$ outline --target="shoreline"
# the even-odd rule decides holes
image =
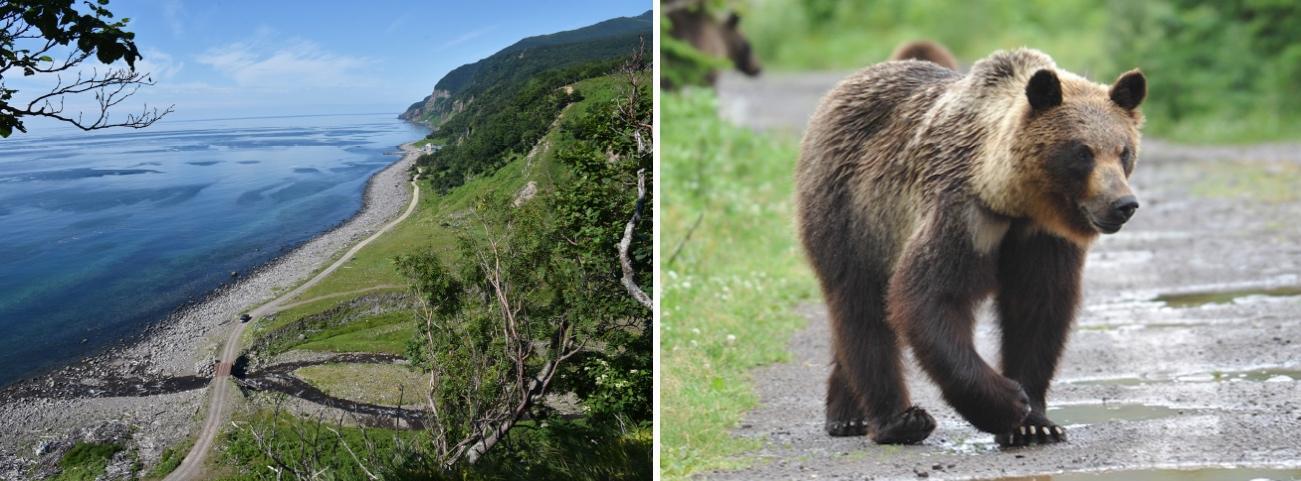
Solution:
[[[102,441],[115,440],[134,445],[146,466],[154,463],[166,448],[180,443],[194,431],[208,393],[206,387],[146,396],[96,397],[95,392],[106,383],[131,383],[190,376],[212,379],[223,337],[239,314],[263,305],[306,281],[351,246],[374,233],[399,214],[410,200],[408,172],[419,152],[409,149],[410,141],[399,146],[401,157],[368,178],[361,207],[352,217],[255,268],[236,281],[223,284],[197,300],[184,304],[139,334],[120,341],[107,348],[57,368],[15,382],[0,390],[0,441],[0,479],[20,479],[34,467],[54,465],[62,451],[78,440]]]

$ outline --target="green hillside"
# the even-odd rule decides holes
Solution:
[[[572,66],[595,60],[606,60],[626,56],[644,37],[649,44],[652,25],[652,12],[648,11],[636,17],[621,17],[573,30],[526,38],[486,58],[454,69],[436,83],[434,93],[413,104],[399,117],[406,120],[429,122],[434,125],[440,124],[449,113],[453,113],[473,103],[477,96],[492,88],[526,81],[535,74],[547,70]]]
[[[423,156],[418,163],[436,192],[442,193],[500,169],[512,157],[529,151],[544,135],[559,112],[569,104],[582,100],[582,94],[572,88],[573,82],[606,74],[617,69],[627,56],[638,49],[648,50],[651,33],[651,11],[637,17],[617,18],[575,30],[527,38],[485,59],[458,68],[439,81],[434,94],[418,103],[400,117],[428,123],[435,128],[427,140],[440,148],[435,153]]]

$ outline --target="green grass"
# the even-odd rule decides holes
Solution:
[[[304,367],[295,371],[295,375],[299,377],[331,396],[366,403],[393,406],[401,404],[407,406],[423,403],[424,394],[428,389],[428,377],[405,366],[393,364],[348,364],[337,363]]]
[[[399,311],[378,315],[312,334],[301,344],[294,346],[295,349],[331,352],[375,352],[401,355],[405,352],[406,344],[417,332],[412,316],[409,312]]]
[[[758,441],[738,439],[730,433],[742,415],[757,404],[749,372],[753,367],[786,360],[788,336],[805,322],[792,311],[794,305],[814,298],[814,284],[794,236],[793,169],[797,154],[796,139],[774,134],[760,134],[719,121],[715,98],[708,91],[692,90],[662,96],[662,133],[662,183],[671,187],[662,194],[662,255],[669,256],[699,217],[699,226],[671,265],[662,265],[661,343],[661,468],[665,479],[680,479],[701,470],[738,467],[751,461],[738,455],[757,446]]]
[[[108,443],[92,443],[78,442],[66,452],[59,462],[61,472],[51,480],[55,481],[88,481],[96,479],[104,473],[109,462],[113,456],[124,449],[121,445]]]
[[[147,481],[161,480],[177,468],[193,445],[194,439],[189,439],[179,444],[166,448],[161,455],[157,464],[139,479]]]
[[[319,433],[318,444],[323,455],[321,467],[327,468],[333,479],[367,479],[366,474],[358,468],[340,442],[345,442],[360,456],[366,456],[366,438],[374,443],[375,450],[386,453],[396,453],[396,442],[401,441],[410,444],[420,444],[425,433],[418,430],[405,431],[376,428],[363,429],[352,427],[335,425],[335,419],[326,419],[319,427],[315,420],[306,420],[282,413],[277,419],[269,409],[261,409],[254,412],[234,415],[232,421],[239,429],[227,424],[219,438],[225,449],[218,450],[219,457],[212,469],[218,473],[213,479],[228,481],[272,480],[276,479],[267,466],[275,465],[261,450],[248,430],[250,426],[268,429],[268,437],[286,462],[297,463],[306,453],[300,449],[297,430],[304,429],[310,434]],[[336,429],[341,436],[325,431],[325,427]]]

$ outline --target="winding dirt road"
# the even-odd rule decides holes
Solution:
[[[230,369],[239,354],[241,336],[248,323],[236,322],[227,337],[212,381],[208,411],[198,438],[179,466],[166,477],[163,481],[181,481],[195,479],[202,471],[206,457],[223,423],[228,416],[228,399],[231,391],[226,382],[230,375]],[[346,263],[363,248],[409,217],[418,205],[420,192],[417,184],[413,180],[411,200],[406,210],[398,217],[350,249],[340,258],[306,282],[249,312],[255,320],[301,303],[285,303],[316,285]],[[401,162],[410,162],[417,153],[404,144],[407,155]]]

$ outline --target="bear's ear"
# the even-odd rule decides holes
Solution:
[[[735,29],[739,25],[740,18],[738,14],[734,12],[730,12],[726,20],[725,24],[727,28]]]
[[[1110,91],[1110,98],[1119,106],[1127,110],[1132,110],[1138,107],[1144,99],[1146,95],[1146,82],[1145,77],[1139,69],[1135,69],[1124,73],[1115,81]]]
[[[1047,69],[1041,69],[1031,77],[1026,87],[1026,94],[1033,111],[1037,112],[1062,104],[1063,99],[1060,81],[1054,71]]]

